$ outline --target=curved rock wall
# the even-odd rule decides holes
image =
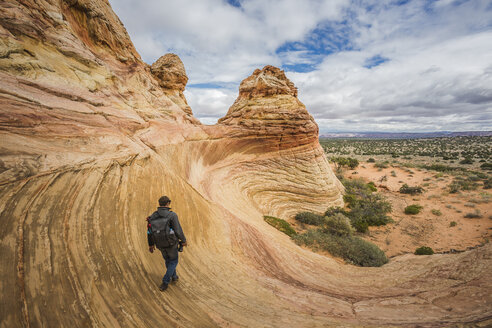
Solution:
[[[465,254],[416,257],[409,255],[397,258],[381,268],[357,268],[298,247],[288,237],[263,222],[262,215],[275,215],[286,218],[303,209],[323,211],[328,205],[341,204],[340,184],[335,178],[317,141],[317,125],[297,98],[297,90],[281,71],[270,66],[256,72],[241,85],[239,98],[217,126],[202,126],[176,99],[172,99],[148,66],[141,61],[124,29],[106,1],[45,1],[7,0],[0,3],[0,229],[0,327],[62,326],[151,327],[162,325],[188,327],[243,326],[303,327],[368,325],[449,326],[490,321],[492,298],[490,276],[492,246],[488,245]],[[169,194],[189,240],[178,269],[182,280],[162,294],[156,289],[163,272],[163,258],[146,250],[145,217],[152,212],[160,195]]]

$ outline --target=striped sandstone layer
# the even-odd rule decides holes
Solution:
[[[492,290],[489,276],[492,250],[490,245],[460,254],[419,257],[408,255],[397,257],[381,268],[356,268],[298,247],[286,236],[264,223],[262,215],[275,215],[286,219],[300,210],[318,210],[341,203],[340,187],[318,145],[316,123],[298,100],[294,85],[273,66],[258,70],[241,84],[239,97],[227,115],[215,126],[203,126],[193,117],[180,93],[186,84],[184,71],[174,57],[155,68],[143,63],[119,20],[106,0],[7,0],[0,2],[0,269],[0,327],[154,327],[163,325],[175,327],[258,326],[286,327],[353,326],[435,326],[486,325],[491,319]],[[189,240],[179,264],[180,281],[161,294],[157,287],[164,269],[161,256],[147,252],[144,218],[155,209],[155,201],[163,194],[169,195]]]

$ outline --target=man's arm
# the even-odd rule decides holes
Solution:
[[[174,214],[172,220],[172,226],[176,235],[178,238],[183,244],[184,246],[186,243],[186,238],[181,227],[178,217],[176,213],[172,213]]]
[[[152,253],[154,250],[154,243],[155,245],[152,235],[152,233],[150,221],[150,217],[148,217],[147,220],[147,236],[149,248],[149,251]]]

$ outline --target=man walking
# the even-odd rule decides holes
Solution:
[[[176,272],[176,268],[178,264],[178,247],[186,246],[186,239],[179,222],[177,214],[170,210],[170,206],[171,200],[166,196],[162,196],[159,200],[159,206],[153,214],[147,218],[147,231],[149,250],[152,254],[156,246],[160,250],[165,261],[166,269],[166,273],[162,279],[162,283],[159,288],[161,291],[165,291],[171,281],[177,281],[179,278]]]

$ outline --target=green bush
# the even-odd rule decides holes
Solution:
[[[480,169],[481,168],[485,170],[492,170],[492,163],[484,163],[480,165]]]
[[[407,206],[404,211],[405,214],[414,215],[419,213],[423,207],[419,205],[415,204],[413,204],[408,206]]]
[[[399,192],[403,194],[408,194],[413,195],[420,194],[424,191],[422,187],[419,186],[413,187],[408,186],[406,183],[400,187]]]
[[[432,208],[431,213],[437,216],[441,216],[442,214],[442,212],[438,209],[433,209]]]
[[[344,195],[344,200],[350,209],[350,212],[341,212],[349,218],[353,227],[359,232],[365,232],[368,230],[368,226],[377,226],[384,225],[391,222],[391,218],[385,214],[391,212],[391,204],[381,195],[373,192],[373,187],[375,186],[366,183],[361,179],[357,179],[349,180],[345,179],[341,181],[344,185],[346,190],[346,195]]]
[[[489,178],[485,180],[484,179],[483,185],[483,189],[491,189],[492,187],[492,177]]]
[[[367,183],[367,185],[370,191],[371,190],[372,192],[376,192],[377,190],[377,188],[375,184],[373,183],[375,182],[370,181],[372,182]]]
[[[469,157],[466,157],[466,158],[460,161],[459,164],[473,164],[474,162],[474,160]]]
[[[369,163],[375,163],[376,162],[374,158],[370,158],[366,161]]]
[[[416,249],[414,254],[417,255],[431,255],[435,253],[431,247],[423,246]]]
[[[457,222],[453,221],[450,222],[450,227],[453,227],[457,225]]]
[[[304,245],[309,246],[315,249],[321,249],[327,251],[334,256],[343,258],[348,262],[359,266],[363,266],[367,267],[372,266],[381,266],[389,261],[384,253],[384,252],[375,245],[360,238],[353,236],[340,236],[324,232],[320,229],[311,229],[305,233],[295,236],[294,239],[299,245]]]
[[[291,227],[289,223],[285,221],[285,220],[270,216],[264,216],[264,220],[269,224],[277,229],[291,237],[297,235],[296,231]]]
[[[331,156],[330,161],[334,163],[337,171],[338,171],[343,167],[345,166],[351,169],[355,169],[359,164],[359,162],[357,159],[349,157],[332,157]]]
[[[351,223],[355,230],[360,233],[364,233],[368,231],[369,223],[366,221],[361,217],[354,217],[352,218],[351,219]]]
[[[463,190],[468,191],[477,189],[479,185],[478,183],[469,179],[464,180],[466,179],[460,177],[456,177],[453,182],[449,185],[450,193],[455,193],[459,191],[459,190]]]
[[[295,219],[300,222],[305,224],[314,225],[318,226],[322,224],[324,220],[323,216],[314,213],[308,212],[303,212],[296,214]]]
[[[342,208],[338,207],[331,207],[327,209],[324,214],[325,218],[326,216],[330,217],[335,215],[339,213],[346,215],[347,212]]]
[[[366,222],[368,226],[377,226],[384,225],[391,222],[391,218],[386,215],[387,213],[391,212],[391,204],[387,201],[381,195],[377,194],[370,194],[356,200],[354,203],[350,204],[350,212],[347,213],[347,215],[351,221],[358,231],[360,230],[355,225],[357,221],[359,226],[361,222]]]
[[[473,213],[468,213],[463,217],[468,218],[482,218],[482,216],[479,210],[477,210]]]
[[[338,213],[333,216],[329,216],[325,217],[325,220],[322,228],[324,233],[328,233],[339,236],[348,236],[352,235],[353,231],[350,221],[346,216],[340,213]]]
[[[388,161],[384,161],[384,162],[375,163],[374,166],[374,167],[379,168],[387,168],[389,167],[389,163]]]

